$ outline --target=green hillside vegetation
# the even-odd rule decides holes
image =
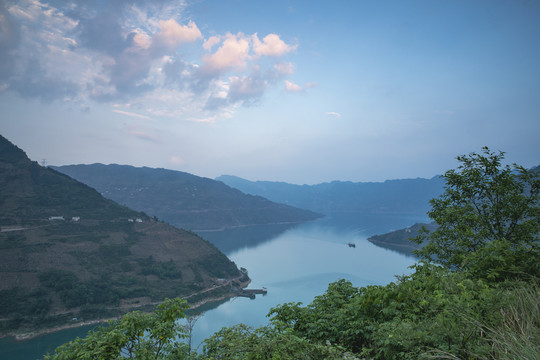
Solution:
[[[230,282],[240,280],[243,276],[232,262],[212,245],[194,234],[180,230],[104,198],[95,190],[63,174],[30,161],[24,152],[0,135],[0,334],[29,332],[99,318],[113,317],[137,307],[149,309],[167,297],[185,297],[193,303],[208,298],[232,297]]]
[[[186,336],[185,329],[170,322],[155,322],[145,328],[149,335],[142,342],[131,317],[62,347],[50,359],[89,359],[96,358],[119,359],[122,355],[129,358],[182,359],[472,359],[540,359],[540,265],[538,261],[540,254],[540,179],[538,174],[517,166],[501,166],[504,153],[492,153],[485,147],[482,153],[457,157],[462,166],[443,175],[447,182],[444,193],[432,201],[433,207],[429,214],[439,227],[433,231],[424,230],[414,241],[428,243],[417,252],[423,261],[414,267],[411,275],[397,277],[397,281],[384,286],[354,287],[349,281],[341,280],[329,285],[328,290],[306,306],[299,303],[282,304],[270,310],[270,324],[256,329],[242,324],[223,329],[206,340],[201,354],[195,354],[182,342],[174,341],[176,335]],[[172,331],[164,338],[153,335],[164,326]],[[153,316],[163,317],[162,309]],[[179,310],[176,317],[184,316]]]
[[[265,224],[293,224],[315,219],[322,216],[311,211],[299,209],[288,205],[275,203],[259,196],[247,195],[218,181],[178,171],[144,167],[140,168],[124,165],[113,165],[94,164],[90,165],[73,165],[58,167],[56,169],[96,189],[106,197],[122,204],[156,217],[178,227],[195,231],[200,230],[213,230]]]

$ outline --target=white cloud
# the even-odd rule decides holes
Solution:
[[[132,117],[140,118],[145,119],[151,119],[151,118],[145,115],[140,114],[126,111],[120,110],[115,110],[117,109],[111,111],[113,111],[113,112],[124,115]]]
[[[192,21],[189,22],[188,25],[180,25],[173,19],[163,20],[158,22],[161,30],[161,32],[156,36],[156,40],[162,42],[166,43],[169,47],[174,49],[183,44],[193,42],[203,37],[196,24]]]
[[[277,34],[269,34],[260,40],[256,34],[248,35],[241,33],[214,34],[206,39],[194,21],[182,23],[186,2],[165,3],[157,2],[107,2],[98,4],[94,2],[59,2],[45,3],[38,0],[21,0],[5,5],[0,0],[0,26],[2,36],[9,36],[0,46],[0,87],[4,93],[11,92],[23,97],[32,97],[47,101],[64,101],[92,106],[92,102],[121,104],[124,109],[130,109],[129,104],[136,104],[143,114],[117,109],[111,111],[135,118],[148,119],[147,115],[173,117],[185,120],[196,119],[212,122],[231,117],[239,106],[255,103],[270,87],[279,84],[278,80],[294,73],[296,67],[290,62],[278,61],[277,57],[291,52],[298,47],[287,44]],[[201,44],[186,48],[187,57],[178,48],[204,39]],[[133,130],[131,134],[148,139],[152,138]],[[296,84],[290,83],[287,87],[293,92]],[[191,51],[199,45],[202,53]]]
[[[303,90],[302,87],[290,81],[286,80],[285,83],[285,87],[287,91],[292,92],[300,92]]]
[[[202,59],[205,71],[212,73],[216,72],[219,73],[232,69],[244,69],[247,65],[246,61],[249,54],[249,41],[247,37],[241,33],[235,35],[228,33],[225,37],[225,39],[222,44],[214,54],[206,54]]]
[[[337,112],[327,112],[326,115],[332,117],[341,117],[341,114]]]
[[[143,129],[137,125],[126,125],[123,129],[126,133],[132,136],[142,140],[158,143],[160,142],[159,137],[156,135],[154,130],[144,129]]]
[[[256,32],[252,37],[254,46],[253,44],[254,52],[258,55],[263,55],[277,57],[281,56],[296,49],[297,45],[292,46],[287,44],[276,34],[269,34],[263,38],[262,43],[258,37]]]
[[[184,164],[185,162],[181,157],[173,155],[173,156],[170,157],[169,162],[171,165],[178,166]]]
[[[212,36],[203,42],[203,47],[206,51],[210,51],[213,47],[214,46],[218,44],[221,40],[219,36]]]
[[[267,87],[268,84],[267,81],[260,77],[258,73],[249,76],[237,77],[239,76],[234,76],[230,78],[230,89],[228,94],[228,98],[233,102],[243,100],[247,100],[255,98],[260,97]]]
[[[274,70],[278,73],[277,74],[282,76],[287,75],[291,75],[294,73],[295,67],[292,63],[288,62],[279,62],[273,66]]]
[[[151,46],[152,42],[152,38],[146,33],[142,31],[137,31],[133,38],[133,43],[134,41],[135,46],[141,49],[147,49]]]

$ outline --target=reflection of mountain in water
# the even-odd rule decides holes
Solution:
[[[235,251],[244,248],[253,248],[276,237],[286,231],[298,225],[296,224],[272,224],[268,225],[254,225],[218,231],[198,231],[196,233],[213,244],[224,253],[229,255]]]
[[[374,235],[405,228],[419,222],[425,222],[428,217],[424,214],[378,214],[348,212],[344,213],[335,213],[320,219],[300,224],[283,224],[255,225],[216,231],[197,231],[197,234],[212,243],[225,254],[229,255],[240,249],[256,247],[277,237],[286,231],[295,228],[302,228],[304,232],[309,233],[321,234],[331,229],[326,241],[335,242],[343,242],[339,234],[342,234],[344,238],[352,233],[359,238],[367,238]],[[374,244],[406,255],[411,256],[410,250],[405,250],[398,247],[392,247],[374,242]]]

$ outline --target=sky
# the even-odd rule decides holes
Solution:
[[[540,2],[533,0],[398,0],[394,1],[192,0],[100,0],[72,1],[61,0],[0,0],[0,134],[24,150],[32,160],[49,165],[112,163],[173,169],[211,178],[227,173],[251,180],[282,181],[299,184],[314,184],[336,180],[361,182],[420,177],[431,178],[457,166],[456,156],[480,151],[483,146],[506,152],[506,161],[529,167],[540,165]]]

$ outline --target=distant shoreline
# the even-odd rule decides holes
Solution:
[[[260,223],[246,224],[226,226],[223,226],[219,228],[209,229],[194,229],[189,231],[197,233],[214,232],[219,232],[228,230],[232,230],[240,228],[252,227],[259,226],[282,225],[295,225],[300,224],[311,221],[315,220],[317,219],[312,219],[314,220],[296,221],[282,222]],[[326,216],[327,215],[321,215],[319,218]]]
[[[97,319],[66,324],[50,328],[39,330],[23,333],[9,333],[0,335],[0,339],[10,337],[17,341],[25,341],[64,330],[105,323],[111,320],[116,320],[121,319],[123,315],[110,318]],[[211,297],[190,305],[188,310],[196,310],[204,305],[237,297],[237,294],[232,293],[216,297]],[[242,289],[246,287],[251,283],[251,279],[241,284]],[[133,308],[134,308],[146,305],[156,305],[162,302],[154,303],[141,304]]]

